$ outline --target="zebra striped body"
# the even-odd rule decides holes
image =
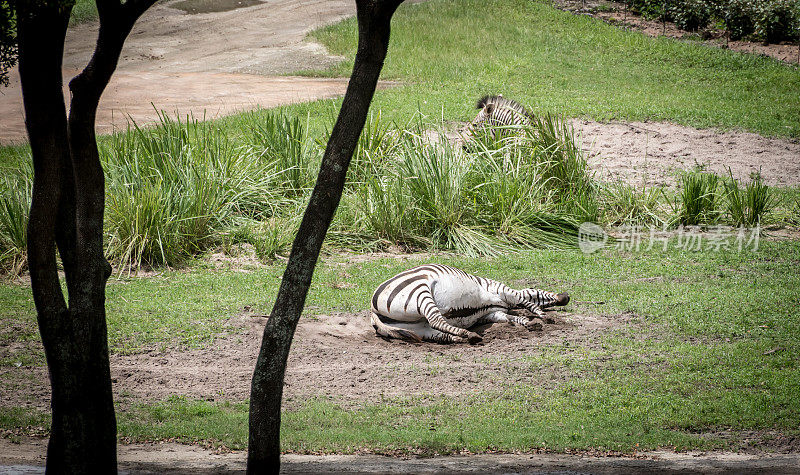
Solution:
[[[382,336],[417,341],[425,340],[446,343],[467,341],[474,343],[481,340],[480,336],[468,330],[472,326],[483,323],[507,322],[528,326],[533,323],[525,317],[507,314],[511,308],[525,308],[538,315],[542,315],[542,309],[554,305],[565,305],[569,299],[568,295],[533,289],[516,290],[496,281],[472,275],[452,267],[435,264],[429,264],[416,267],[401,273],[382,283],[374,292],[371,303],[371,321],[377,333]]]
[[[476,117],[467,127],[464,132],[465,141],[469,141],[476,130],[487,127],[493,140],[498,138],[497,129],[503,127],[522,126],[530,124],[532,115],[523,105],[516,101],[505,98],[501,95],[487,96],[482,97],[477,103],[476,108],[480,110]]]

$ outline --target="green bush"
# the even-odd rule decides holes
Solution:
[[[661,18],[665,11],[666,2],[663,0],[625,0],[626,5],[633,11],[638,13],[647,18]]]
[[[754,32],[755,28],[754,17],[755,19],[755,6],[753,0],[730,0],[721,17],[724,21],[731,40],[738,40]]]
[[[675,22],[678,27],[685,30],[692,31],[706,27],[712,20],[722,21],[732,40],[737,40],[752,34],[758,39],[772,43],[797,39],[800,34],[800,2],[795,0],[626,0],[627,6],[647,18],[657,18]]]
[[[668,18],[675,22],[678,28],[689,31],[694,31],[706,27],[711,19],[712,13],[712,5],[706,0],[676,0],[667,7]]]
[[[757,37],[769,43],[777,43],[784,40],[789,40],[798,38],[798,30],[800,30],[800,6],[797,0],[768,0],[761,2],[757,2],[754,12],[754,32]]]

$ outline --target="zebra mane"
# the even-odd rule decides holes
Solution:
[[[494,104],[496,107],[512,109],[521,114],[528,117],[533,117],[533,114],[529,112],[525,106],[518,102],[504,97],[501,95],[486,95],[481,97],[476,104],[476,109],[483,109],[489,104]]]

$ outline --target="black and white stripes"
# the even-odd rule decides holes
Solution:
[[[477,102],[476,107],[480,111],[475,118],[467,127],[464,132],[465,141],[471,140],[474,133],[482,128],[487,127],[492,139],[498,139],[498,128],[529,125],[532,115],[522,104],[513,100],[505,98],[501,95],[488,95],[483,97]]]
[[[556,305],[565,305],[569,299],[568,294],[560,294],[534,289],[514,290],[499,282],[469,274],[459,269],[437,264],[427,264],[405,271],[380,284],[373,295],[371,303],[371,321],[377,333],[382,336],[417,341],[425,340],[446,343],[468,341],[473,344],[482,338],[468,328],[480,323],[508,322],[528,326],[531,322],[526,318],[505,313],[511,308],[525,308],[539,316],[545,307]]]

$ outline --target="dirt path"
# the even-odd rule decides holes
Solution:
[[[631,474],[696,473],[711,474],[726,473],[775,474],[796,474],[800,465],[800,455],[756,455],[689,452],[685,453],[647,452],[632,457],[544,454],[508,454],[472,455],[420,458],[395,458],[372,455],[328,455],[322,456],[289,454],[282,457],[282,473],[392,473],[407,474],[426,473],[449,474],[457,473],[598,474]],[[170,443],[122,445],[118,447],[119,468],[130,474],[155,473],[243,473],[246,467],[246,454],[242,452],[216,454],[198,447]],[[15,444],[0,438],[0,473],[43,473],[46,439],[24,439]]]
[[[321,45],[302,42],[310,30],[355,14],[354,2],[343,0],[271,0],[248,7],[219,12],[189,14],[175,7],[176,1],[155,4],[138,22],[125,45],[118,68],[102,98],[97,119],[97,132],[107,133],[126,124],[126,114],[141,124],[157,120],[156,109],[209,118],[217,117],[257,107],[269,107],[342,95],[348,82],[343,79],[320,79],[296,77],[275,77],[293,71],[326,67],[341,59],[329,55]],[[26,140],[18,73],[13,70],[9,88],[0,94],[0,144],[18,143]],[[65,83],[85,66],[93,50],[97,34],[97,23],[88,23],[69,29],[63,62]],[[189,0],[189,4],[202,4],[202,0]]]

